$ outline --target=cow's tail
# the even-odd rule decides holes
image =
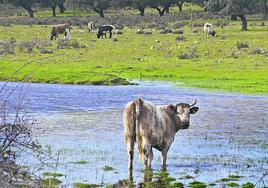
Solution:
[[[125,142],[127,145],[127,147],[129,154],[133,155],[134,151],[134,145],[136,141],[136,114],[135,103],[133,102],[129,102],[126,106],[123,113],[123,117],[124,129]]]
[[[143,102],[140,98],[139,98],[132,102],[128,103],[125,108],[124,110],[123,117],[125,142],[126,143],[128,148],[128,152],[134,152],[134,146],[135,142],[137,143],[138,147],[138,151],[139,159],[141,160],[143,159],[142,144],[142,138],[140,134],[139,125],[139,116],[140,108]]]
[[[136,118],[136,140],[138,148],[138,152],[139,158],[141,161],[143,158],[142,143],[142,136],[140,134],[140,126],[139,122],[140,116],[140,110],[143,104],[143,103],[142,99],[138,98],[135,101]]]

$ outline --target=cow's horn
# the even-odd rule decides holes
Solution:
[[[194,106],[197,102],[196,98],[195,101],[193,104],[190,104],[190,107]]]

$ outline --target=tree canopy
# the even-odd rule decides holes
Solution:
[[[242,30],[247,30],[247,22],[246,15],[251,14],[258,12],[259,8],[258,3],[260,0],[253,1],[251,0],[209,0],[207,3],[207,9],[212,13],[214,13],[222,15],[228,15],[239,16],[237,17],[241,18],[242,24]]]

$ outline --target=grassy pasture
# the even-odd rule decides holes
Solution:
[[[216,28],[218,34],[216,38],[206,38],[201,27],[190,27],[194,24],[202,24],[206,21],[199,21],[183,27],[184,34],[161,34],[155,29],[144,29],[153,35],[136,34],[136,28],[123,28],[123,35],[119,35],[114,39],[97,39],[95,33],[88,33],[86,28],[74,27],[72,31],[72,41],[67,44],[57,41],[50,42],[48,38],[51,26],[36,26],[14,25],[6,27],[0,26],[0,52],[10,47],[14,49],[14,53],[0,55],[0,79],[5,80],[38,82],[49,83],[109,85],[124,84],[129,83],[124,79],[135,79],[169,81],[178,83],[185,87],[194,87],[246,93],[268,93],[268,22],[263,27],[259,21],[249,21],[250,30],[245,32],[240,31],[240,21],[229,23],[223,30],[219,27]],[[13,72],[26,63],[33,61],[29,64],[12,76]],[[178,36],[184,36],[186,41],[175,41]],[[199,33],[192,33],[193,29]],[[6,41],[10,44],[3,45]],[[28,73],[32,73],[29,79]],[[217,22],[215,19],[210,22]]]

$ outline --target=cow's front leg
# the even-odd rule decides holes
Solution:
[[[148,161],[148,168],[151,169],[151,165],[153,158],[153,154],[152,147],[151,147],[149,152]]]
[[[109,34],[109,38],[113,37],[112,36],[112,32],[110,30]]]
[[[162,151],[161,154],[162,170],[165,171],[166,171],[166,163],[167,155],[167,151]]]

